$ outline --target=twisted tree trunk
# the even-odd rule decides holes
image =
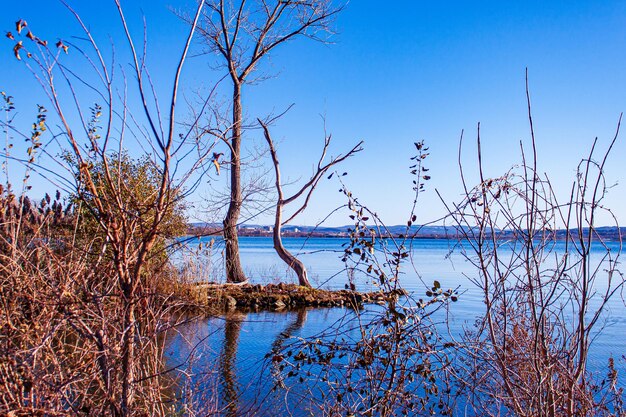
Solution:
[[[308,279],[307,269],[304,264],[287,250],[285,248],[282,242],[281,232],[282,226],[282,211],[284,202],[282,198],[282,189],[279,192],[279,199],[277,203],[273,233],[273,239],[274,247],[277,253],[282,260],[297,274],[299,285],[310,288],[312,287]],[[275,164],[276,169],[278,170],[278,164]],[[277,178],[279,178],[279,174],[277,174]]]
[[[328,170],[361,150],[361,141],[346,154],[332,159],[326,165],[323,162],[330,144],[331,136],[325,137],[324,144],[317,166],[317,170],[305,184],[295,194],[285,199],[281,183],[281,175],[277,153],[267,125],[259,119],[257,119],[264,131],[264,136],[267,142],[274,167],[275,175],[275,186],[277,193],[277,198],[273,236],[274,248],[281,259],[297,274],[300,285],[311,288],[308,278],[306,268],[302,262],[284,248],[282,241],[281,234],[282,225],[288,223],[292,220],[299,214],[306,209],[313,193],[318,183]],[[282,221],[283,207],[299,199],[301,196],[304,200],[296,211],[286,221]]]

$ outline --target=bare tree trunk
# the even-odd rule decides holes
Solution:
[[[124,303],[126,304],[123,324],[125,332],[123,338],[122,347],[123,351],[122,364],[122,382],[121,415],[126,416],[131,415],[133,411],[134,393],[133,387],[135,362],[135,315],[132,290],[132,285],[126,282],[124,290]]]
[[[239,251],[237,225],[242,203],[241,180],[241,161],[240,157],[242,122],[241,91],[241,85],[235,81],[233,92],[233,118],[231,152],[231,179],[230,202],[227,214],[224,221],[224,235],[226,250],[226,278],[228,283],[238,283],[245,282],[246,278],[242,268]]]
[[[281,234],[282,225],[287,223],[293,219],[300,213],[305,210],[318,183],[324,174],[332,167],[340,163],[349,157],[361,150],[362,141],[360,142],[345,155],[334,158],[324,165],[323,161],[327,152],[330,142],[330,136],[326,137],[319,161],[318,160],[317,170],[311,177],[308,182],[301,187],[302,188],[290,197],[285,199],[281,183],[281,175],[277,153],[267,125],[259,119],[257,119],[264,131],[264,136],[267,142],[274,167],[275,175],[275,185],[277,193],[277,197],[273,237],[274,247],[279,257],[298,275],[299,285],[311,288],[306,268],[302,262],[284,248],[282,241]],[[300,198],[301,196],[305,196],[302,203],[292,216],[285,221],[281,220],[284,206]]]
[[[275,250],[281,259],[297,274],[299,285],[306,287],[311,288],[306,268],[303,263],[284,248],[281,235],[282,225],[282,214],[285,203],[281,183],[281,176],[277,154],[266,126],[262,124],[265,132],[265,136],[269,146],[275,170],[275,183],[278,196],[277,197],[275,216],[275,222],[273,232],[273,241]]]
[[[312,287],[308,279],[307,270],[303,263],[284,248],[281,237],[282,221],[282,211],[284,202],[281,195],[279,198],[276,209],[275,222],[273,233],[273,239],[274,247],[277,253],[282,260],[297,274],[299,285],[310,288]]]

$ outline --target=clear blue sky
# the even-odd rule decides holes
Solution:
[[[433,2],[352,0],[337,19],[333,45],[320,45],[301,38],[281,49],[260,69],[277,76],[247,89],[244,98],[247,117],[254,118],[282,110],[292,103],[296,105],[274,128],[274,136],[281,141],[279,151],[285,177],[295,180],[309,174],[324,134],[320,115],[325,115],[327,130],[333,134],[334,155],[362,139],[366,150],[339,169],[350,172],[345,181],[358,197],[391,224],[404,223],[411,200],[411,177],[407,174],[414,140],[426,140],[432,155],[427,161],[432,179],[419,207],[420,223],[438,218],[444,210],[433,189],[437,187],[448,201],[458,201],[461,189],[456,160],[459,135],[465,129],[467,167],[473,163],[476,126],[480,121],[487,175],[497,176],[519,161],[518,142],[529,138],[524,81],[525,67],[529,72],[541,171],[548,172],[562,196],[569,192],[578,160],[586,153],[596,135],[603,150],[613,136],[620,112],[626,110],[626,3],[618,1]],[[172,13],[170,8],[184,9],[194,3],[190,1],[125,1],[129,23],[141,36],[143,12],[147,20],[151,74],[166,86],[184,39],[185,27]],[[79,34],[79,30],[62,6],[54,1],[4,2],[0,27],[10,31],[18,18],[26,19],[36,33],[51,39]],[[122,43],[120,28],[111,1],[95,2],[71,1],[101,42]],[[14,95],[21,109],[30,105],[39,91],[13,59],[8,39],[0,56],[0,88]],[[626,169],[623,164],[626,146],[621,138],[606,170],[609,181],[618,183],[605,202],[626,223]],[[334,180],[321,186],[310,209],[295,221],[299,224],[313,224],[343,201]],[[184,78],[190,88],[209,86],[221,75],[209,66],[206,56],[192,58]],[[330,224],[346,224],[350,220],[344,215],[332,217]],[[219,177],[214,186],[219,187],[225,176]],[[269,223],[269,218],[259,218],[258,222]]]

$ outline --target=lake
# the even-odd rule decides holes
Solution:
[[[288,409],[296,415],[308,415],[304,406],[271,395],[272,370],[263,360],[287,328],[291,337],[304,337],[316,335],[338,320],[349,319],[354,312],[344,308],[302,310],[298,311],[234,313],[221,317],[193,321],[182,326],[178,333],[168,339],[166,351],[169,366],[187,363],[182,369],[195,375],[190,385],[179,389],[201,404],[218,404],[218,409],[204,411],[224,415],[273,415]],[[456,240],[418,239],[412,243],[411,260],[402,271],[400,278],[403,288],[421,297],[434,280],[438,280],[443,288],[457,288],[461,294],[458,302],[451,304],[449,330],[458,336],[465,328],[471,328],[475,320],[484,309],[481,293],[469,280],[478,273],[456,246]],[[360,291],[377,290],[376,285],[358,274],[351,274],[341,259],[347,239],[325,238],[284,238],[285,247],[300,258],[307,266],[312,284],[320,288],[341,289],[352,279]],[[626,349],[626,322],[624,302],[620,292],[607,306],[607,313],[603,318],[604,330],[596,336],[591,349],[589,369],[595,371],[605,369],[609,356],[616,358],[616,369],[626,375],[626,364],[622,357]],[[259,237],[244,237],[240,239],[241,258],[246,271],[252,283],[296,282],[295,278],[274,252],[271,238]],[[188,260],[193,265],[186,267],[187,274],[198,280],[222,281],[222,245],[219,240],[203,238],[189,244],[189,252],[181,255],[179,261]],[[619,243],[609,243],[609,248],[616,253],[619,249]],[[599,249],[592,257],[598,258],[603,253]]]

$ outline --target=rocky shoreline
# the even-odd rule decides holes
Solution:
[[[397,298],[407,293],[403,290],[394,291],[390,293],[376,292],[360,292],[352,290],[328,290],[308,288],[293,284],[269,284],[265,285],[255,284],[225,284],[204,283],[195,285],[196,299],[203,299],[209,309],[222,311],[239,310],[254,311],[265,310],[276,311],[309,307],[338,307],[343,306],[351,308],[359,308],[366,304],[383,303],[390,297]]]

